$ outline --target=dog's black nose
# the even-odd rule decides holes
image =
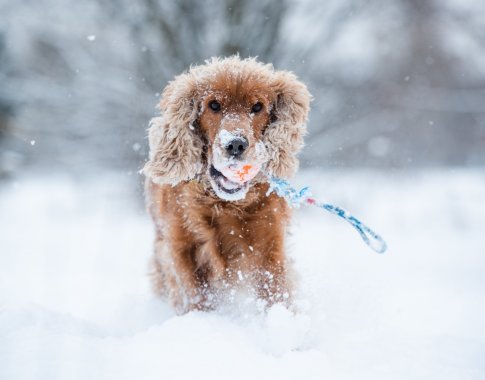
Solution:
[[[248,142],[245,138],[239,137],[228,142],[225,148],[228,154],[233,157],[237,157],[241,156],[248,146]]]

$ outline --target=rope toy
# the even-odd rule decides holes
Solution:
[[[308,186],[304,187],[299,191],[294,188],[285,180],[273,177],[269,177],[269,182],[270,186],[267,192],[267,196],[274,192],[279,196],[285,198],[285,199],[291,207],[298,208],[301,204],[305,203],[309,205],[315,206],[328,211],[342,218],[351,224],[357,231],[365,243],[373,250],[378,253],[384,253],[387,249],[387,245],[383,238],[377,234],[349,212],[341,208],[331,204],[318,202],[312,197]]]

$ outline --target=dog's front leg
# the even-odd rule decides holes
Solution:
[[[291,291],[285,263],[281,261],[277,262],[273,262],[269,261],[258,277],[257,288],[258,297],[262,299],[266,302],[267,306],[271,306],[276,303],[282,303],[289,307],[291,304]]]
[[[195,248],[191,242],[183,239],[177,240],[172,239],[171,241],[165,240],[158,240],[156,246],[155,259],[160,275],[164,283],[164,292],[179,315],[192,310],[203,310],[203,295],[201,291],[201,287],[196,272],[196,266],[194,262],[194,252]]]

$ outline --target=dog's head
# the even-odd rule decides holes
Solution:
[[[253,59],[241,60],[238,56],[224,59],[213,59],[204,65],[192,67],[188,72],[176,77],[164,90],[160,105],[162,116],[152,119],[149,131],[150,157],[143,171],[154,183],[175,185],[180,182],[197,178],[205,180],[219,197],[226,200],[238,200],[244,198],[251,184],[266,175],[288,178],[294,174],[298,166],[297,154],[302,146],[310,100],[310,95],[306,87],[291,73],[284,71],[275,71],[271,65],[265,65]]]

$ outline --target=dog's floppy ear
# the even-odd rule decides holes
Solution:
[[[311,96],[305,85],[296,78],[292,73],[284,71],[276,71],[273,77],[272,86],[275,96],[272,113],[272,122],[265,131],[264,138],[264,142],[267,150],[270,156],[266,169],[268,174],[282,178],[288,178],[294,175],[298,167],[299,162],[296,156],[303,146],[303,137],[306,132],[306,124]]]
[[[143,170],[144,174],[154,182],[160,184],[170,184],[175,185],[182,181],[193,179],[202,169],[201,159],[203,148],[203,143],[199,136],[193,131],[198,115],[198,103],[197,88],[195,80],[189,72],[178,76],[171,82],[167,86],[163,92],[160,107],[162,116],[153,118],[150,123],[149,134],[149,140],[150,150],[149,159]]]

